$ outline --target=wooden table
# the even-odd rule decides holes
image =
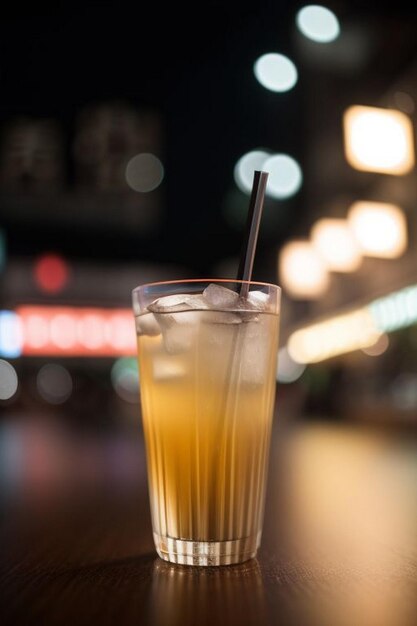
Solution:
[[[142,461],[130,473],[104,480],[90,468],[93,478],[69,481],[63,489],[43,489],[29,481],[24,497],[11,497],[5,504],[6,515],[2,533],[1,625],[78,626],[95,624],[116,626],[149,624],[158,626],[287,625],[411,626],[415,623],[417,580],[417,446],[416,434],[318,423],[281,426],[278,420],[273,435],[263,544],[257,559],[237,566],[218,568],[193,568],[162,563],[153,550],[142,446],[138,436],[137,453]],[[73,456],[73,473],[81,457]]]

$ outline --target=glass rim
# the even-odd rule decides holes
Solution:
[[[132,293],[151,287],[180,284],[201,283],[226,283],[245,284],[272,288],[281,290],[281,286],[272,283],[250,280],[242,280],[230,278],[194,278],[190,279],[177,279],[165,281],[158,281],[145,283],[136,287],[132,290]]]

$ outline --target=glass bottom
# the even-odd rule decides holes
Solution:
[[[255,557],[258,548],[260,544],[261,532],[256,535],[228,541],[189,541],[156,534],[153,535],[157,553],[163,560],[178,564],[198,566],[212,566],[229,565],[243,562]]]

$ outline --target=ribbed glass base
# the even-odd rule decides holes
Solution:
[[[158,554],[163,560],[179,564],[199,566],[210,566],[229,565],[243,562],[255,557],[260,543],[261,533],[248,537],[226,541],[190,541],[163,536],[154,533],[154,540],[156,548]]]

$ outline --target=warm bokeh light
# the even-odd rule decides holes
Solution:
[[[300,166],[296,160],[287,154],[276,154],[267,158],[263,165],[263,170],[269,173],[266,194],[277,199],[284,199],[292,196],[300,189],[302,182],[302,172]]]
[[[374,357],[379,356],[386,352],[389,346],[389,339],[388,335],[384,332],[377,340],[374,344],[366,348],[361,349],[366,355]]]
[[[414,152],[413,129],[410,118],[399,110],[360,106],[352,106],[344,113],[344,134],[346,158],[351,166],[360,170],[400,175],[405,174],[411,170],[415,161]]]
[[[234,171],[234,180],[241,191],[250,194],[252,189],[254,174],[255,170],[263,170],[265,161],[267,160],[270,155],[266,151],[260,150],[254,150],[243,155],[236,164]]]
[[[297,81],[298,75],[296,67],[292,61],[284,55],[276,53],[269,53],[261,56],[254,64],[254,74],[261,85],[267,89],[274,92],[286,92],[293,88]]]
[[[388,333],[417,323],[417,285],[412,285],[372,301],[368,305],[345,314],[338,315],[318,323],[307,326],[292,333],[287,343],[289,356],[297,363],[310,363],[317,362],[360,349],[370,356],[378,356],[384,353],[389,345]]]
[[[343,315],[339,315],[319,323],[314,324],[298,330],[291,335],[288,341],[288,350],[291,357],[299,363],[312,363],[317,362],[362,348],[366,348],[375,344],[382,333],[376,326],[370,311],[366,308],[362,308]]]
[[[4,360],[0,358],[0,400],[7,400],[14,396],[17,390],[18,386],[18,379],[17,374],[15,368],[11,364]]]
[[[318,5],[307,5],[298,11],[296,18],[296,22],[297,26],[303,35],[312,40],[319,43],[328,43],[335,40],[340,35],[340,27],[339,22],[335,14],[326,7]]]
[[[39,288],[44,292],[50,294],[56,294],[60,292],[64,289],[68,282],[70,272],[68,264],[62,257],[56,254],[45,254],[36,261],[34,268],[34,278]]]
[[[125,175],[127,184],[135,191],[145,193],[155,190],[162,182],[164,175],[164,169],[160,160],[154,155],[150,153],[141,153],[130,159],[126,167]]]
[[[93,350],[101,348],[105,341],[105,334],[106,330],[102,322],[102,318],[96,314],[87,314],[77,321],[77,338],[79,342],[87,348]]]
[[[329,281],[328,273],[322,260],[309,241],[291,241],[282,248],[279,257],[279,277],[280,283],[291,297],[303,299],[314,299],[320,297],[326,291]]]
[[[284,347],[279,350],[278,357],[277,377],[277,381],[284,384],[288,384],[294,382],[299,379],[306,369],[306,365],[293,360],[288,351],[287,347]]]
[[[324,218],[317,221],[314,225],[311,231],[311,240],[313,245],[325,263],[329,270],[343,272],[351,272],[357,270],[361,264],[362,260],[362,256],[358,245],[352,233],[346,220],[333,218]]]
[[[64,350],[70,349],[77,343],[76,326],[76,320],[72,314],[63,312],[61,313],[57,312],[49,321],[49,334],[51,342],[58,348]]]
[[[25,322],[25,342],[33,349],[41,348],[47,344],[49,340],[49,327],[48,322],[42,315],[34,314],[29,316]]]
[[[407,246],[407,230],[405,217],[400,207],[392,204],[376,202],[361,201],[353,204],[349,209],[348,218],[349,225],[364,255],[385,258],[396,258],[403,254]]]
[[[73,389],[73,383],[72,378],[68,370],[63,365],[51,363],[43,366],[38,372],[36,382],[38,391],[41,397],[50,404],[63,404],[70,396]]]

